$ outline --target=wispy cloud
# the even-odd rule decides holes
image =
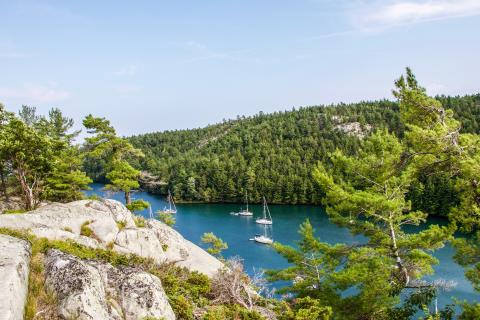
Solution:
[[[115,75],[120,76],[131,76],[135,75],[138,71],[138,66],[134,65],[135,64],[131,64],[123,67],[114,72]]]
[[[351,26],[340,31],[333,31],[311,37],[308,40],[335,38],[340,37],[360,35],[365,35],[381,33],[395,27],[410,25],[434,21],[452,19],[480,15],[480,0],[359,0],[346,4],[343,1],[339,1],[340,10],[345,22]]]
[[[55,84],[43,85],[39,85],[29,84],[19,87],[0,87],[0,99],[13,99],[18,100],[22,103],[49,103],[62,101],[69,98],[71,94],[69,91],[58,89]]]
[[[408,1],[384,1],[371,3],[362,10],[356,13],[359,15],[353,20],[358,27],[367,29],[376,28],[383,28],[402,25],[406,25],[436,20],[442,20],[470,16],[480,15],[480,1],[476,0],[412,0]]]

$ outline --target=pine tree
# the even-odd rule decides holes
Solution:
[[[88,115],[83,122],[89,133],[94,136],[86,138],[85,148],[87,149],[91,158],[96,159],[102,159],[106,162],[107,172],[106,177],[110,182],[106,187],[111,190],[124,192],[126,205],[131,205],[131,191],[139,187],[138,179],[140,175],[140,171],[131,166],[127,160],[143,157],[143,153],[139,150],[135,148],[125,139],[117,136],[115,129],[111,126],[109,121],[104,118],[98,118]]]

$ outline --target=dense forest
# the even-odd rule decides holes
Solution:
[[[406,129],[400,119],[398,102],[380,101],[308,107],[270,114],[260,113],[251,117],[242,117],[200,129],[157,132],[130,137],[129,141],[144,152],[145,157],[136,162],[136,166],[158,177],[163,183],[148,191],[163,193],[170,189],[177,200],[217,202],[241,202],[247,190],[251,201],[259,202],[263,194],[271,203],[312,204],[320,203],[322,195],[312,177],[311,169],[318,161],[326,162],[329,154],[337,148],[350,155],[356,155],[362,138],[370,132],[380,128],[386,128],[400,138]],[[450,204],[457,201],[449,180],[441,175],[425,173],[411,191],[410,196],[418,208],[442,215],[448,212]],[[453,110],[455,118],[462,123],[462,133],[480,133],[480,94],[458,97],[436,96],[445,108]],[[97,170],[97,177],[102,175]]]

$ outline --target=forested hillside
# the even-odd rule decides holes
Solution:
[[[153,191],[164,193],[169,187],[177,199],[218,202],[227,201],[242,201],[246,189],[252,202],[258,202],[264,194],[271,203],[319,203],[322,196],[311,176],[312,166],[319,161],[326,161],[328,153],[338,148],[350,155],[356,155],[361,137],[378,128],[386,128],[401,137],[405,129],[400,120],[397,102],[383,100],[381,101],[307,107],[291,111],[268,114],[260,113],[252,117],[242,117],[200,129],[159,132],[130,137],[131,144],[143,151],[146,157],[136,164],[141,168],[159,177],[165,184]],[[438,200],[443,199],[447,203],[455,202],[454,195],[447,178],[426,174],[421,185],[417,185],[410,195],[418,207],[441,214],[448,211],[449,206],[444,207]],[[463,132],[480,132],[480,94],[460,97],[437,97],[445,107],[453,110],[456,118],[461,121]],[[440,183],[445,186],[439,189],[434,187]]]

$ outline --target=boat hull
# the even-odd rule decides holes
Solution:
[[[266,219],[258,219],[255,222],[258,224],[267,225],[271,225],[274,223],[270,220]]]
[[[244,211],[242,212],[238,212],[237,215],[240,216],[253,216],[253,213],[248,211]]]
[[[254,239],[255,242],[263,244],[272,244],[273,242],[273,240],[264,236],[255,236]]]

